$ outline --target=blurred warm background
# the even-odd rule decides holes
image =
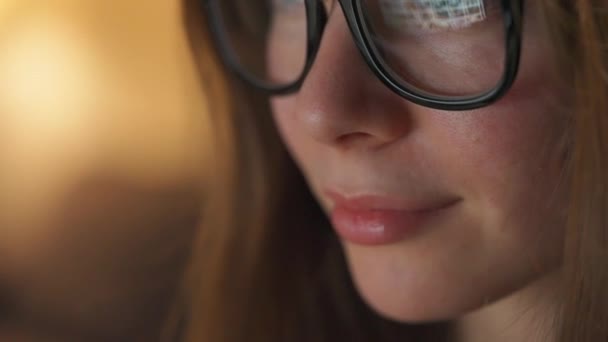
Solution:
[[[84,340],[88,341],[155,340],[141,333],[155,333],[169,304],[185,260],[194,229],[198,222],[208,134],[205,105],[183,23],[183,5],[177,0],[0,0],[0,275],[0,341]]]

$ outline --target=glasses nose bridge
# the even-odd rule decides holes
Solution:
[[[361,33],[357,17],[355,13],[355,0],[307,0],[305,1],[315,2],[317,13],[312,13],[313,17],[309,19],[309,25],[313,25],[313,29],[309,31],[316,36],[314,42],[314,51],[313,55],[315,57],[321,45],[325,29],[332,14],[336,7],[336,3],[340,7],[341,11],[349,30],[351,39],[352,39],[356,46],[361,58],[366,62],[366,50],[364,46],[362,33]],[[325,5],[329,2],[329,6]]]

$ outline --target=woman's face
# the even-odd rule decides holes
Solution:
[[[354,43],[340,7],[336,5],[331,11],[316,61],[297,94],[272,99],[273,114],[284,139],[341,239],[355,283],[364,299],[381,314],[402,321],[417,322],[452,318],[521,289],[557,267],[561,254],[564,195],[560,189],[563,156],[561,146],[564,124],[564,108],[557,105],[565,98],[552,78],[551,53],[547,43],[549,36],[543,29],[536,2],[528,1],[521,66],[516,82],[507,95],[493,105],[473,111],[452,112],[429,109],[408,102],[385,87],[366,66]],[[273,72],[280,78],[280,62]]]

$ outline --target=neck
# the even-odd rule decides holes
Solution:
[[[559,273],[557,271],[536,281],[525,288],[503,299],[468,314],[457,320],[454,324],[455,341],[460,342],[509,342],[513,341],[532,342],[540,341],[547,342],[556,341],[556,327],[555,323],[558,316]]]

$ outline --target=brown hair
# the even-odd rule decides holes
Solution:
[[[187,296],[182,300],[188,309],[184,335],[186,341],[257,342],[330,341],[334,340],[357,341],[439,341],[447,338],[441,324],[417,327],[388,322],[375,315],[358,297],[351,283],[339,245],[276,134],[264,100],[242,90],[243,86],[223,74],[203,22],[199,7],[193,1],[187,3],[185,16],[194,54],[197,59],[214,118],[216,149],[215,178],[209,189],[205,217],[188,280]],[[564,83],[574,85],[575,110],[568,133],[569,139],[567,168],[571,183],[571,203],[564,255],[564,287],[562,313],[555,326],[561,341],[608,341],[608,270],[605,263],[608,258],[608,149],[608,60],[605,49],[608,44],[608,13],[601,0],[580,0],[566,1],[542,0],[542,9],[552,32]]]
[[[605,264],[608,258],[608,142],[608,57],[606,49],[608,45],[608,10],[604,1],[592,0],[578,0],[572,10],[573,24],[571,39],[575,45],[571,47],[574,52],[571,63],[574,67],[576,102],[573,130],[572,171],[572,180],[569,223],[564,256],[565,292],[561,341],[608,341],[608,269]]]

